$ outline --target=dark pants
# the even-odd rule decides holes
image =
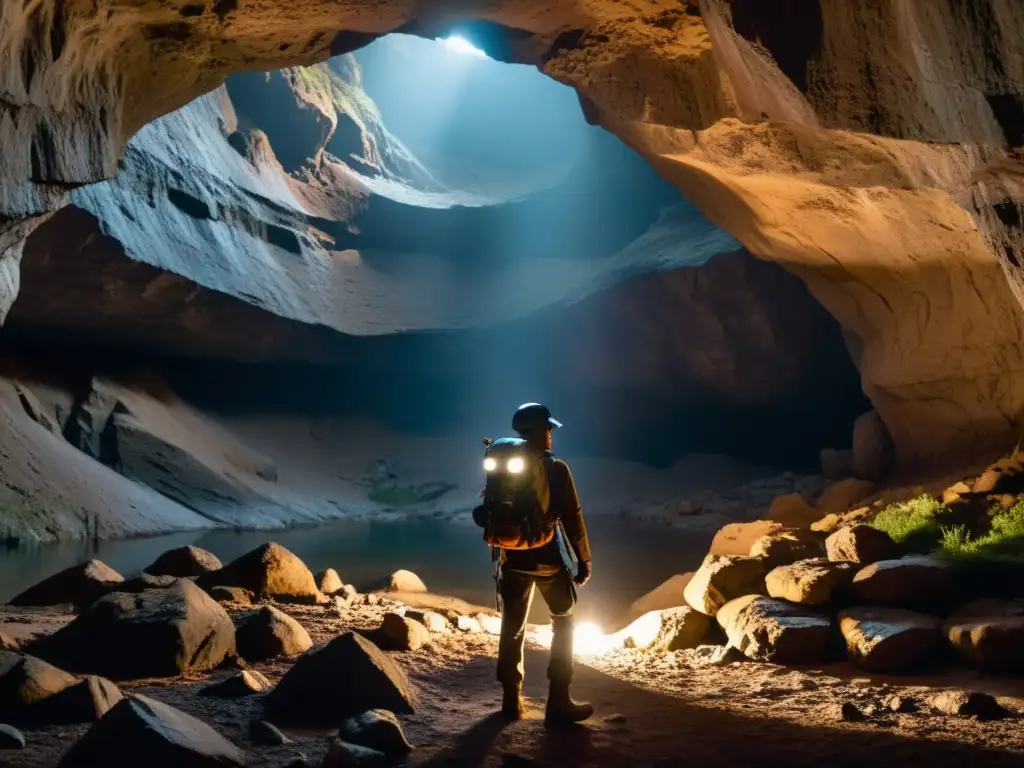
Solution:
[[[501,576],[502,624],[499,646],[497,677],[504,685],[522,682],[524,675],[524,650],[526,626],[535,586],[541,594],[551,613],[553,626],[553,635],[548,672],[548,679],[555,683],[568,685],[573,675],[573,613],[576,603],[576,591],[570,573],[564,568],[551,576],[543,576],[503,569]]]

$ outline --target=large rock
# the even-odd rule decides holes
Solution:
[[[801,493],[791,493],[777,496],[773,499],[770,505],[768,515],[768,519],[788,528],[807,529],[824,515],[817,508],[809,504]]]
[[[862,602],[868,604],[903,607],[937,608],[955,603],[959,592],[959,588],[952,569],[941,560],[928,556],[910,556],[895,560],[881,560],[859,570],[852,580],[852,593]]]
[[[241,622],[236,629],[237,653],[248,662],[256,662],[280,656],[293,656],[303,653],[311,648],[313,644],[308,632],[299,622],[273,606],[265,606]]]
[[[301,559],[276,542],[269,542],[241,556],[219,570],[201,575],[196,582],[202,587],[227,586],[242,587],[249,590],[260,599],[270,598],[283,602],[316,603],[323,599],[313,575]]]
[[[903,554],[902,549],[887,533],[867,525],[855,525],[841,528],[828,536],[825,542],[825,548],[829,559],[833,561],[843,561],[866,565],[882,560],[896,559]]]
[[[963,660],[973,667],[996,673],[1024,673],[1024,601],[978,600],[963,607],[947,618],[943,628],[948,640]]]
[[[845,590],[849,585],[856,571],[857,565],[850,563],[829,561],[825,558],[814,558],[778,567],[770,571],[766,577],[767,594],[772,597],[803,605],[824,605],[830,603],[835,595]]]
[[[393,612],[388,612],[384,617],[378,632],[380,646],[386,650],[399,651],[414,651],[431,642],[430,631],[420,622]]]
[[[242,587],[220,586],[214,586],[207,590],[208,594],[219,603],[225,603],[235,605],[253,605],[255,597],[251,591]]]
[[[60,666],[77,672],[101,674],[116,679],[175,676],[183,672],[212,669],[235,651],[235,632],[230,617],[216,601],[188,580],[179,580],[170,589],[150,590],[137,594],[113,593],[99,600],[69,624],[50,636],[43,637],[33,645],[33,652]]]
[[[849,478],[839,481],[827,487],[818,499],[816,505],[822,516],[833,513],[840,513],[851,509],[874,492],[876,487],[873,483],[855,478]]]
[[[246,762],[245,754],[233,744],[207,724],[171,706],[142,695],[136,694],[121,701],[86,733],[72,748],[59,764],[60,768],[129,768],[222,768],[226,766],[243,766]]]
[[[112,682],[99,676],[87,676],[82,680],[39,702],[29,711],[27,720],[54,725],[94,722],[101,718],[123,698],[122,691]]]
[[[865,480],[877,482],[885,478],[893,467],[895,459],[894,445],[888,429],[877,411],[871,410],[856,419],[853,429],[853,468],[856,475]]]
[[[740,523],[731,523],[722,527],[716,534],[709,549],[709,555],[728,556],[748,556],[754,542],[766,535],[782,532],[786,529],[781,523],[767,520],[757,520],[752,522]]]
[[[903,673],[917,670],[933,660],[940,645],[939,620],[933,617],[901,609],[881,607],[857,607],[840,612],[838,619],[839,627],[846,644],[848,657],[859,666],[870,671],[880,673]]]
[[[765,594],[765,574],[764,565],[760,560],[748,557],[708,555],[685,589],[684,596],[689,606],[706,615],[713,616],[728,602],[742,596],[752,594]]]
[[[158,557],[145,571],[156,576],[196,577],[206,573],[219,570],[224,566],[215,555],[198,547],[189,545],[167,551]]]
[[[758,595],[747,595],[727,603],[717,614],[717,620],[729,639],[729,643],[751,659],[782,664],[814,663],[823,660],[827,654],[832,628],[829,618],[784,601]]]
[[[13,652],[0,651],[0,721],[19,722],[25,720],[30,709],[47,699],[60,693],[66,689],[78,684],[78,678],[38,658]]]
[[[408,741],[398,720],[392,712],[380,709],[374,709],[344,721],[339,729],[338,737],[344,741],[391,755],[407,753],[412,750],[412,746]]]
[[[390,592],[413,593],[427,593],[427,587],[415,573],[407,570],[399,570],[373,583],[362,592]]]
[[[166,589],[172,586],[178,579],[178,577],[168,576],[157,576],[143,572],[136,576],[127,580],[118,587],[116,591],[121,592],[137,593],[152,589]]]
[[[390,658],[369,640],[350,631],[340,635],[325,645],[300,657],[267,697],[266,702],[270,712],[280,720],[300,721],[332,724],[374,708],[386,709],[399,714],[412,714],[414,707],[414,692],[402,669]]]
[[[449,633],[451,629],[449,620],[439,613],[427,610],[406,610],[405,617],[421,624],[431,633]]]
[[[69,603],[79,607],[89,605],[115,589],[124,582],[124,577],[99,560],[91,560],[66,569],[29,588],[12,599],[9,604],[17,606],[42,606]]]
[[[802,560],[819,557],[824,554],[822,538],[819,534],[804,530],[795,530],[769,534],[756,540],[749,551],[749,556],[764,560],[766,570]]]
[[[707,634],[711,624],[708,616],[687,606],[654,611],[641,617],[631,624],[624,633],[638,646],[660,651],[675,651],[699,647]],[[651,641],[644,643],[637,635],[642,632],[649,633],[648,624],[657,624],[657,633]]]

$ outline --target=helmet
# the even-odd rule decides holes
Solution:
[[[561,422],[554,419],[546,406],[538,403],[527,403],[520,406],[516,411],[512,420],[512,429],[521,434],[527,433],[537,428],[554,429],[563,426]]]

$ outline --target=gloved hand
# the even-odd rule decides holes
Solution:
[[[579,561],[578,566],[577,573],[574,579],[575,584],[581,587],[587,583],[591,577],[592,569],[590,561]]]

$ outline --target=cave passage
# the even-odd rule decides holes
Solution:
[[[391,35],[316,67],[232,75],[225,88],[238,123],[200,111],[197,102],[163,121],[181,120],[183,143],[216,118],[202,151],[179,157],[194,168],[171,168],[168,183],[140,193],[127,179],[110,181],[111,200],[91,189],[72,197],[75,205],[30,237],[22,264],[23,288],[3,332],[9,349],[58,360],[80,372],[155,367],[192,404],[215,411],[374,418],[407,434],[501,434],[520,402],[545,401],[567,424],[557,446],[566,453],[624,459],[664,468],[688,453],[719,453],[761,465],[816,471],[821,447],[848,447],[852,421],[869,407],[836,323],[797,279],[773,264],[758,261],[705,219],[643,159],[606,131],[587,123],[575,92],[529,67],[497,62],[466,40]],[[128,151],[152,174],[173,131],[138,136]],[[224,194],[223,179],[236,177],[239,155],[261,175],[234,182],[244,195]],[[270,172],[283,173],[287,195],[262,187]],[[46,294],[59,282],[61,302]]]

